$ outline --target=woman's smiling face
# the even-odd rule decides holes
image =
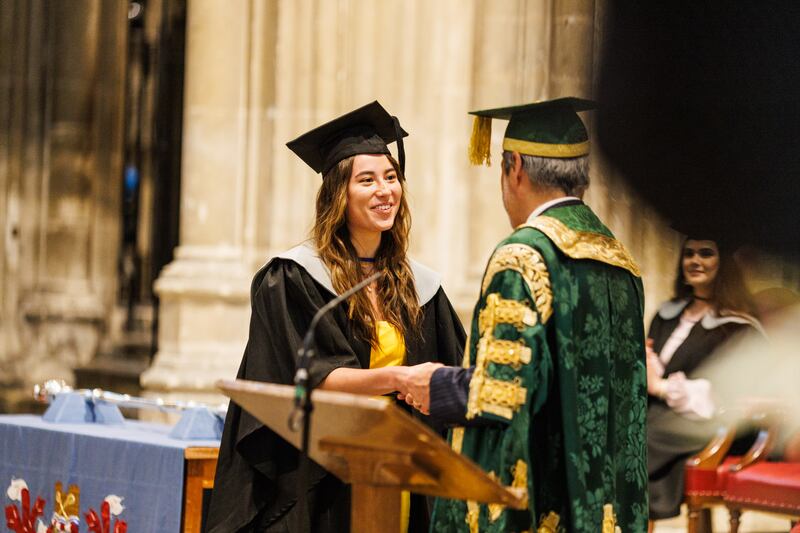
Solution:
[[[690,239],[686,241],[683,249],[682,262],[683,272],[686,283],[696,289],[712,289],[719,269],[719,253],[717,245],[714,241],[706,240],[696,240]]]
[[[347,189],[347,204],[346,215],[347,225],[351,235],[366,232],[383,232],[392,228],[399,206],[403,191],[397,172],[388,158],[384,155],[359,154],[354,157],[351,175]]]

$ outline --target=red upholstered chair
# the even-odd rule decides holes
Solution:
[[[688,533],[697,533],[701,531],[711,531],[711,524],[710,507],[723,504],[723,493],[728,470],[740,461],[740,457],[728,457],[727,454],[734,440],[736,430],[735,426],[721,427],[716,436],[703,450],[686,461],[685,472],[685,499],[688,509]]]
[[[785,515],[800,519],[800,463],[776,462],[761,461],[771,451],[777,432],[776,428],[760,431],[757,441],[740,462],[731,467],[727,477],[723,498],[730,513],[731,533],[737,533],[741,514],[745,510],[754,510]]]
[[[800,463],[770,462],[761,462],[735,473],[731,473],[728,479],[724,499],[731,513],[731,532],[736,533],[739,525],[739,517],[742,511],[748,509],[781,514],[800,519]]]

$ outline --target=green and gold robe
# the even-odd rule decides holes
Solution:
[[[517,229],[497,247],[488,264],[475,310],[463,366],[473,368],[468,391],[465,426],[452,429],[448,439],[454,449],[470,458],[505,485],[527,490],[528,512],[468,501],[436,500],[432,532],[509,532],[524,531],[613,532],[617,526],[625,533],[647,530],[646,405],[646,374],[643,323],[643,293],[639,270],[626,250],[586,205],[555,206]]]

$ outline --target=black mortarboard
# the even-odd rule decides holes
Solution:
[[[404,172],[405,156],[402,138],[408,135],[400,126],[398,119],[387,112],[378,102],[375,101],[327,122],[287,143],[288,147],[316,172],[324,174],[340,161],[348,157],[359,154],[390,154],[387,144],[397,141],[399,165]]]

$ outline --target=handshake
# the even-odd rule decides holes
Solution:
[[[396,367],[399,372],[397,380],[397,398],[405,402],[426,415],[430,414],[430,384],[433,373],[439,368],[445,366],[440,363],[427,362],[422,364],[408,367]]]

